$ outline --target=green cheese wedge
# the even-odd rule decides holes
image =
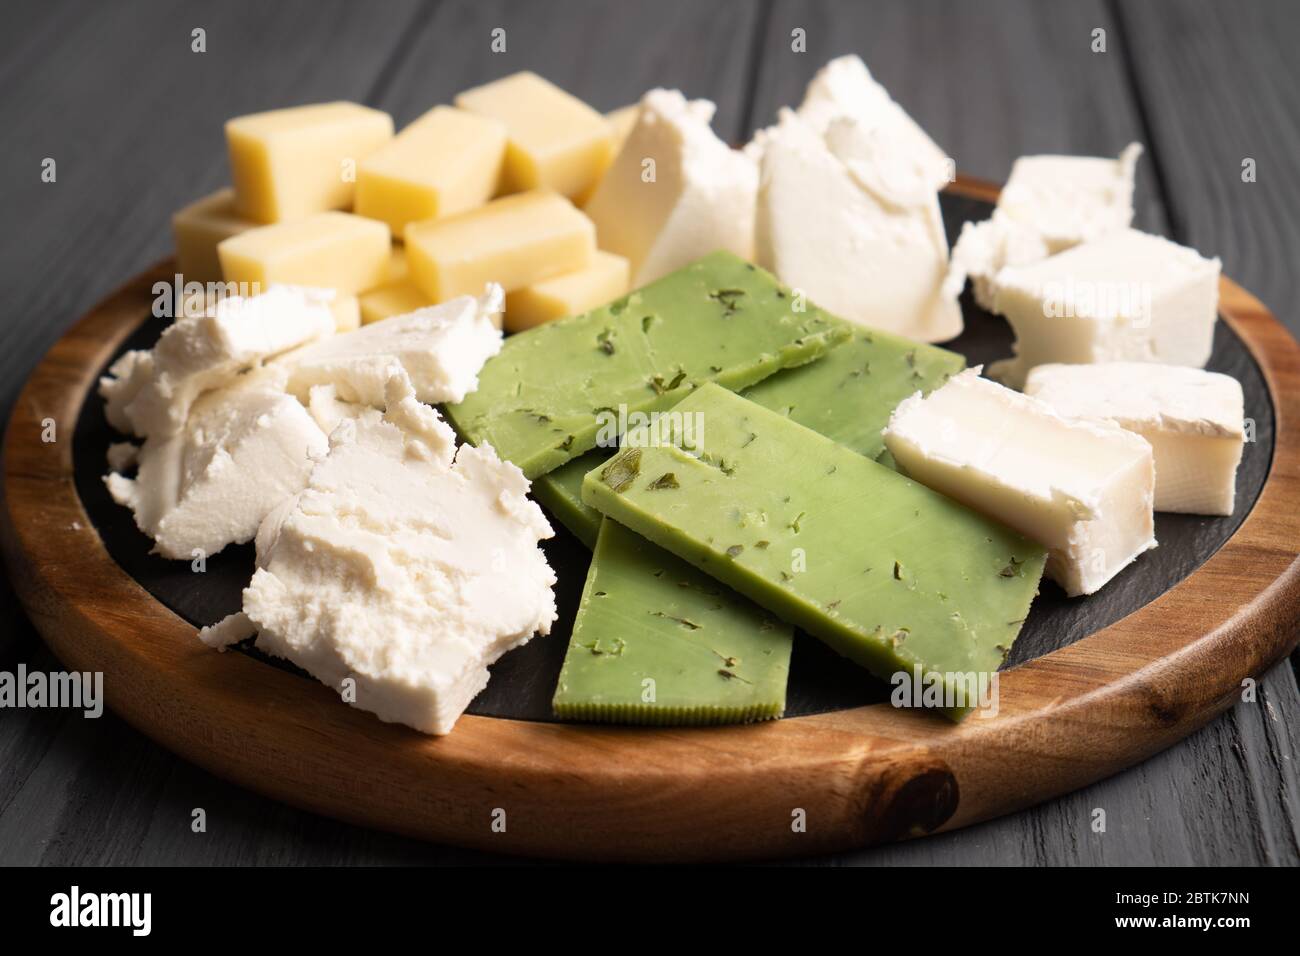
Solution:
[[[561,719],[664,725],[731,723],[776,718],[784,712],[793,629],[725,586],[615,522],[605,520],[600,529],[589,574],[553,701],[554,713]]]
[[[943,687],[946,700],[954,700],[971,675],[987,674],[1001,665],[1027,614],[1046,560],[1043,547],[838,443],[723,388],[704,384],[673,410],[704,416],[703,446],[695,454],[670,443],[653,444],[643,430],[630,431],[622,450],[583,479],[584,502],[704,571],[883,678],[919,673]],[[957,704],[944,712],[958,718],[971,708]]]
[[[603,307],[510,336],[480,373],[478,388],[461,403],[445,407],[446,414],[463,438],[475,444],[490,443],[501,457],[518,465],[531,480],[596,447],[602,431],[623,416],[668,409],[701,383],[714,382],[737,391],[756,383],[774,372],[808,363],[849,337],[844,324],[811,304],[797,312],[795,299],[772,275],[727,252],[716,252]]]
[[[885,449],[881,435],[895,406],[918,390],[928,393],[965,367],[963,356],[883,332],[854,327],[850,340],[832,349],[821,358],[800,367],[781,371],[744,391],[745,397],[891,468],[894,462]],[[612,452],[598,448],[533,481],[533,494],[567,528],[592,548],[602,519],[598,511],[582,503],[581,486],[584,475],[608,458]]]

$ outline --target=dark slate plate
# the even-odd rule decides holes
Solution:
[[[1232,535],[1253,506],[1265,482],[1273,451],[1274,412],[1261,372],[1240,339],[1222,322],[1218,323],[1209,369],[1230,374],[1243,384],[1247,416],[1255,420],[1256,442],[1247,445],[1238,475],[1236,512],[1221,518],[1168,514],[1156,515],[1157,549],[1143,556],[1095,596],[1070,600],[1053,584],[1045,581],[1006,665],[1013,666],[1054,651],[1112,623],[1145,605],[1192,573]],[[108,444],[119,438],[104,420],[102,400],[92,394],[84,404],[73,439],[77,491],[112,557],[160,602],[195,626],[209,624],[240,608],[240,592],[253,572],[253,545],[231,547],[208,560],[205,573],[193,573],[188,562],[167,560],[148,554],[152,542],[137,530],[129,512],[113,503],[102,483]],[[553,521],[558,535],[543,546],[560,579],[556,589],[559,618],[551,633],[507,655],[493,667],[490,684],[469,707],[470,714],[550,721],[550,703],[589,562],[589,551]],[[888,686],[848,663],[814,639],[800,633],[795,640],[787,704],[787,716],[821,713],[886,700]],[[962,336],[945,346],[965,355],[969,364],[986,364],[1011,354],[1012,334],[1004,321],[977,308],[967,295],[963,299],[966,328]],[[942,202],[945,225],[951,242],[965,221],[987,218],[991,205],[971,199],[944,194]],[[128,340],[123,349],[151,347],[162,328],[161,320],[150,319]],[[278,667],[297,670],[290,665],[244,649]]]

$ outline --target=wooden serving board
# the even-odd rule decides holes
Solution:
[[[252,566],[250,549],[227,549],[197,575],[186,564],[151,558],[128,513],[109,504],[99,482],[108,438],[94,382],[126,342],[148,346],[153,283],[173,278],[167,261],[128,283],[76,324],[38,365],[15,406],[4,442],[4,550],[16,590],[37,627],[68,668],[104,672],[108,705],[153,739],[221,776],[299,807],[417,837],[501,852],[590,859],[705,860],[813,854],[964,826],[1073,790],[1143,759],[1195,730],[1238,699],[1245,679],[1259,676],[1296,645],[1300,624],[1300,348],[1258,300],[1226,278],[1221,281],[1221,321],[1210,366],[1240,378],[1258,431],[1239,472],[1237,513],[1230,518],[1158,515],[1160,546],[1096,596],[1071,601],[1046,584],[1001,677],[998,714],[953,725],[931,713],[897,710],[881,702],[883,686],[802,636],[796,641],[787,718],[745,727],[648,729],[554,723],[547,707],[585,570],[585,551],[562,534],[547,549],[562,581],[557,630],[502,659],[487,690],[447,738],[430,738],[343,705],[330,690],[291,668],[245,653],[214,654],[195,639],[195,627],[231,610]],[[950,346],[977,363],[1008,354],[1010,337],[1003,324],[966,303],[968,332]],[[943,199],[950,235],[967,219],[986,217],[997,188],[963,178]]]

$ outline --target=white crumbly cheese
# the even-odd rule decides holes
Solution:
[[[306,407],[313,419],[326,435],[330,435],[342,420],[360,417],[368,406],[340,400],[337,396],[337,390],[333,384],[311,386]]]
[[[191,559],[197,553],[209,557],[229,544],[250,541],[269,510],[304,486],[312,466],[312,457],[326,454],[327,438],[298,401],[280,391],[263,387],[263,379],[254,372],[244,380],[205,394],[194,403],[185,430],[175,435],[148,438],[139,452],[139,470],[134,480],[112,472],[104,480],[115,501],[132,509],[139,529],[155,540],[154,551],[168,558]]]
[[[824,134],[836,118],[846,117],[856,120],[867,132],[899,143],[901,151],[915,163],[932,191],[943,188],[952,179],[954,168],[950,158],[924,131],[871,75],[861,58],[855,55],[847,55],[829,61],[813,78],[797,111],[799,118],[820,134]]]
[[[787,109],[777,125],[756,136],[762,158],[756,217],[756,261],[814,303],[850,321],[925,341],[945,341],[961,334],[962,318],[956,298],[943,292],[948,250],[936,192],[915,157],[906,152],[906,144],[881,133],[871,134],[857,119],[833,118],[822,135]]]
[[[1099,422],[1112,422],[1145,438],[1153,448],[1155,468],[1155,511],[1216,515],[1233,514],[1236,472],[1242,456],[1244,437],[1244,402],[1241,384],[1227,375],[1190,368],[1139,363],[1106,363],[1093,365],[1040,365],[1029,374],[1024,392],[1043,401],[1064,417]]]
[[[1025,156],[1016,161],[991,218],[980,223],[966,223],[953,250],[952,264],[947,283],[950,293],[958,294],[969,276],[977,304],[992,309],[995,275],[1004,267],[1027,265],[1085,242],[1128,227],[1132,221],[1135,168],[1143,147],[1133,142],[1116,159],[1049,155]]]
[[[366,325],[358,330],[326,339],[293,352],[272,363],[289,369],[288,390],[306,403],[314,386],[333,385],[337,400],[383,408],[385,386],[395,367],[400,367],[413,383],[418,400],[430,403],[457,403],[478,387],[478,374],[486,360],[499,352],[503,341],[498,318],[505,300],[500,286],[492,283],[482,297],[461,296],[440,304]]]
[[[110,471],[117,472],[125,472],[137,464],[139,456],[139,446],[129,442],[116,442],[110,443],[107,453],[107,461]]]
[[[1007,318],[1016,335],[1015,358],[992,366],[991,375],[1009,385],[1020,388],[1031,368],[1048,363],[1083,364],[1131,360],[1202,368],[1210,356],[1217,310],[1220,263],[1160,237],[1125,228],[1027,266],[1003,268],[996,278],[993,309]]]
[[[331,307],[333,291],[280,286],[252,298],[223,298],[201,315],[180,318],[166,329],[151,352],[129,352],[116,361],[100,384],[100,392],[106,401],[106,417],[115,428],[146,438],[166,438],[183,430],[191,407],[201,394],[232,382],[238,374],[282,352],[334,333],[335,320]]]
[[[680,92],[656,89],[644,95],[636,125],[584,210],[596,225],[600,248],[627,258],[632,268],[631,287],[639,287],[715,251],[726,249],[747,260],[753,258],[754,207],[758,176],[755,162],[721,142],[709,126],[716,106],[707,100],[687,101]]]
[[[220,646],[256,628],[258,649],[288,659],[333,688],[355,687],[355,706],[430,734],[445,734],[489,679],[488,665],[536,633],[547,634],[556,614],[552,587],[556,579],[537,543],[553,533],[539,508],[525,496],[530,485],[516,466],[500,461],[490,446],[454,448],[454,436],[434,410],[416,402],[408,385],[395,376],[384,415],[369,411],[334,428],[328,455],[315,466],[304,490],[268,516],[257,537],[259,566],[244,594],[244,616],[207,633],[208,642]]]
[[[970,368],[924,398],[919,392],[898,405],[884,433],[885,445],[908,476],[1010,526],[1049,549],[1046,573],[1072,596],[1094,593],[1143,552],[1155,546],[1153,508],[1155,473],[1151,447],[1146,440],[1114,425],[1068,420],[1045,403],[980,378],[977,369]]]

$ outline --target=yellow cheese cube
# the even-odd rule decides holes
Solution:
[[[494,195],[506,149],[506,128],[500,121],[440,105],[406,127],[397,137],[370,155],[358,168],[355,209],[358,214],[385,221],[398,235],[408,222],[442,217],[482,205]]]
[[[342,295],[350,295],[380,285],[385,280],[391,257],[391,242],[388,227],[381,222],[343,212],[321,212],[303,219],[258,227],[223,241],[217,248],[226,282],[256,283],[263,291],[274,283],[281,283],[334,288]]]
[[[341,333],[357,330],[361,324],[361,314],[359,300],[356,295],[347,295],[337,294],[331,305],[335,320],[336,332]]]
[[[222,273],[216,245],[226,239],[258,225],[237,215],[233,188],[225,188],[200,199],[173,214],[172,223],[176,252],[177,271],[188,281],[207,283],[222,281]]]
[[[579,314],[618,298],[628,291],[630,273],[629,260],[615,254],[598,251],[587,268],[542,281],[510,293],[506,296],[505,327],[513,333],[565,316]]]
[[[495,200],[482,207],[444,219],[410,224],[406,230],[407,261],[412,279],[434,303],[462,295],[481,295],[487,282],[496,282],[509,292],[547,278],[588,267],[595,252],[595,230],[592,222],[562,196],[540,189]]]
[[[613,158],[608,125],[603,116],[576,98],[531,72],[521,72],[459,94],[454,101],[459,108],[504,122],[509,136],[501,185],[504,193],[547,187],[571,198],[586,195]]]
[[[432,304],[429,299],[419,288],[409,281],[398,281],[361,294],[359,298],[361,324],[369,324],[397,315],[403,315]]]
[[[388,284],[400,281],[407,278],[408,270],[404,246],[399,241],[401,235],[394,235],[394,241],[384,279],[382,284]]]
[[[631,131],[635,126],[639,116],[640,104],[636,103],[608,112],[605,117],[610,129],[611,139],[613,145],[612,152],[616,155],[621,149]]]
[[[239,215],[263,223],[286,221],[326,210],[351,208],[358,164],[393,137],[393,123],[388,114],[353,103],[333,102],[252,114],[227,121],[225,128]]]

